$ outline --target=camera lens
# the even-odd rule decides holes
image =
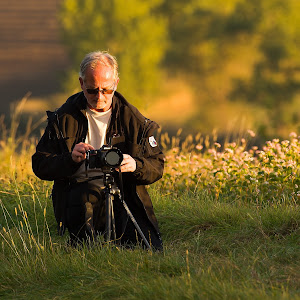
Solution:
[[[122,155],[116,151],[111,150],[113,151],[108,151],[105,157],[105,162],[106,160],[107,165],[114,167],[118,166],[121,163],[122,159]]]

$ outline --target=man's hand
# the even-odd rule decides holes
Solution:
[[[79,163],[84,160],[86,159],[86,152],[89,150],[95,150],[94,147],[88,144],[84,143],[81,142],[81,143],[76,144],[72,152],[72,158],[74,162]]]
[[[134,172],[136,169],[136,162],[131,156],[127,154],[123,154],[123,161],[121,162],[121,166],[116,170],[123,172]]]

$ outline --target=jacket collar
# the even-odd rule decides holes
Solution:
[[[87,103],[87,101],[85,97],[83,92],[79,92],[81,93],[78,93],[75,101],[75,105],[79,111],[80,110],[84,115],[86,115]],[[115,113],[119,113],[119,105],[118,100],[120,97],[120,96],[128,103],[118,92],[115,92],[115,93],[112,100],[112,111]]]

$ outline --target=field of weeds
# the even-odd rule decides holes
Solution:
[[[300,299],[300,217],[299,200],[300,196],[299,163],[300,137],[293,132],[287,140],[268,140],[261,149],[248,146],[255,133],[249,130],[248,135],[233,142],[217,143],[217,137],[207,137],[200,134],[182,139],[180,129],[175,137],[169,137],[167,133],[159,133],[159,139],[166,155],[166,167],[163,179],[149,187],[164,242],[164,253],[154,253],[137,248],[130,250],[99,242],[91,247],[76,249],[68,247],[67,238],[57,236],[50,195],[52,183],[38,180],[31,171],[31,158],[38,138],[30,134],[37,125],[28,120],[27,129],[21,134],[17,134],[21,109],[13,116],[9,129],[0,119],[0,258],[0,296],[4,299],[153,299]]]

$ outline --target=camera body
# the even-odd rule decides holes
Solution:
[[[98,168],[105,169],[111,169],[119,167],[123,159],[123,155],[121,151],[116,147],[111,146],[107,145],[103,145],[100,149],[96,150],[91,150],[87,151],[87,165],[88,163],[90,169]]]

